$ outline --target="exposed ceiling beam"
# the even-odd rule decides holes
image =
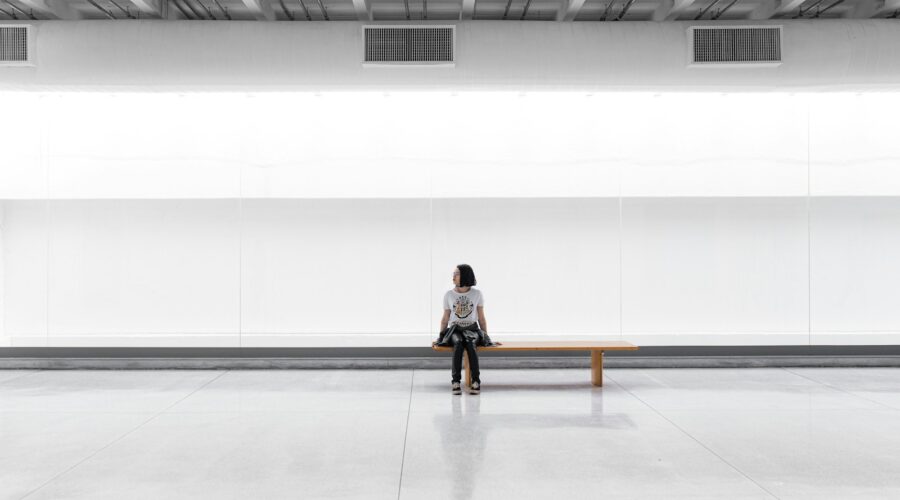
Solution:
[[[668,14],[671,10],[673,6],[673,0],[660,0],[660,1],[651,16],[651,21],[658,22],[663,21]]]
[[[609,14],[612,8],[613,4],[616,0],[608,0],[607,4],[602,13],[600,19],[600,21],[607,21],[609,18]]]
[[[732,0],[731,2],[726,5],[726,6],[719,10],[713,15],[711,19],[714,20],[718,20],[720,16],[726,13],[732,6],[736,4],[738,0]]]
[[[856,4],[856,6],[846,11],[842,17],[847,18],[857,18],[866,19],[875,16],[888,3],[881,0],[865,0]],[[896,3],[900,4],[900,0]]]
[[[208,18],[211,20],[217,20],[211,9],[201,0],[193,0],[197,2],[206,13]]]
[[[96,1],[92,0],[87,0],[90,4],[98,10],[99,10],[110,19],[116,19],[116,18],[111,12],[99,5]]]
[[[759,19],[768,19],[772,17],[776,17],[782,14],[795,11],[795,10],[799,11],[800,6],[807,0],[782,0],[781,2],[769,17]]]
[[[77,10],[72,8],[70,4],[65,0],[18,0],[24,5],[33,10],[38,11],[53,19],[66,20],[77,20],[83,17]]]
[[[322,0],[317,0],[317,4],[321,13],[326,21],[330,20],[326,9],[324,5]]]
[[[279,3],[283,13],[289,20],[293,21],[295,20],[295,16],[293,14],[287,7],[283,0],[279,0]],[[218,5],[218,0],[217,3]]]
[[[835,1],[818,11],[816,13],[813,17],[817,19],[820,15],[825,13],[838,5],[839,5],[845,1],[846,0],[835,0]]]
[[[699,20],[713,7],[721,0],[712,0],[706,7],[702,8],[700,12],[695,16],[694,20]]]
[[[683,13],[691,7],[695,0],[671,0],[669,1],[664,1],[654,12],[652,19],[655,21],[671,21],[675,20]]]
[[[520,20],[524,20],[526,17],[528,13],[532,0],[526,0],[520,19]]]
[[[33,9],[29,12],[27,12],[17,5],[13,3],[8,0],[3,0],[3,3],[10,7],[13,11],[18,13],[26,18],[30,19],[35,20],[37,19],[33,13]]]
[[[372,21],[373,19],[372,15],[371,0],[353,0],[353,4],[359,21]]]
[[[182,13],[185,19],[191,20],[194,18],[188,13],[188,9],[185,8],[182,4],[180,0],[171,0],[171,4],[175,5],[176,9]]]
[[[271,5],[267,1],[261,0],[242,0],[244,4],[259,21],[272,21],[276,19]]]
[[[752,20],[762,20],[771,18],[778,8],[780,4],[780,0],[764,0],[757,5],[748,15],[747,19]]]
[[[820,5],[824,0],[816,0],[813,4],[809,6],[803,11],[802,8],[798,8],[798,13],[791,17],[793,19],[802,18],[806,14],[807,14],[814,9]]]
[[[227,20],[231,21],[233,19],[225,7],[223,7],[219,1],[220,0],[214,0],[214,2],[217,7]],[[291,17],[291,20],[293,20],[293,17]],[[283,6],[283,2],[282,0],[282,4]]]
[[[307,21],[311,21],[311,16],[309,12],[309,10],[303,0],[298,0],[300,4],[303,11],[303,13]]]
[[[585,0],[568,0],[564,8],[562,8],[558,11],[556,19],[558,21],[569,22],[574,21],[585,2]]]
[[[145,16],[155,16],[162,17],[161,6],[160,0],[130,0],[133,5]]]
[[[131,19],[136,19],[136,18],[128,9],[123,7],[115,0],[109,0],[112,4],[128,18]]]
[[[473,19],[475,11],[475,0],[462,0],[460,15],[460,20],[469,20]]]
[[[614,21],[618,21],[624,18],[632,4],[633,4],[634,0],[627,0],[625,4],[619,14],[613,19]]]
[[[192,0],[181,0],[186,7],[190,10],[194,17],[193,18],[197,20],[204,20],[206,19],[202,12],[195,7]]]

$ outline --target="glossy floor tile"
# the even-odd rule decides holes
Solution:
[[[41,370],[0,370],[0,382],[12,380],[20,377],[39,372]]]
[[[900,409],[900,378],[896,368],[849,368],[838,370],[823,368],[790,368],[788,371],[838,390],[846,392],[883,405],[888,408]]]
[[[780,368],[763,368],[729,369],[720,368],[690,369],[675,369],[609,370],[608,377],[637,398],[658,410],[703,410],[726,409],[752,411],[765,411],[775,409],[883,409],[881,405],[830,387]]]
[[[0,493],[0,498],[20,498],[67,470],[153,417],[153,413],[92,413],[83,412],[0,412]]]
[[[0,499],[289,498],[415,499],[774,498],[898,498],[900,490],[900,369],[764,369],[606,369],[605,387],[592,387],[587,369],[484,370],[482,395],[451,395],[448,370],[286,370],[0,371]]]
[[[0,412],[16,411],[49,412],[143,412],[158,411],[177,402],[224,373],[226,370],[46,370],[0,383]]]
[[[406,414],[357,414],[239,413],[164,413],[27,498],[52,499],[194,498],[236,499],[267,498],[349,498],[396,499],[401,464]]]
[[[232,370],[220,377],[175,406],[172,411],[231,411],[248,412],[271,411],[333,412],[407,412],[409,407],[410,386],[413,375],[412,370]]]
[[[721,411],[682,411],[666,412],[667,418],[780,498],[807,499],[836,498],[868,498],[877,499],[900,498],[900,412],[893,410],[774,410],[763,412]]]

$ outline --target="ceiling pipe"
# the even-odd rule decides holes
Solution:
[[[284,2],[284,0],[279,0],[279,3],[285,16],[291,21],[294,21],[295,19],[293,15],[287,8]]]
[[[210,9],[207,7],[208,6],[201,1],[203,0],[196,0],[200,5],[206,12],[210,20],[217,20]]]
[[[698,15],[693,19],[695,20],[700,20],[711,8],[717,4],[720,0],[713,0],[706,8],[702,9]]]
[[[111,3],[117,8],[121,11],[130,19],[136,19],[136,17],[132,15],[129,11],[121,6],[114,0],[110,0]]]
[[[601,16],[600,21],[606,21],[611,8],[615,0],[609,0],[609,2],[603,12]]]
[[[27,12],[17,6],[10,1],[8,0],[4,0],[4,4],[5,3],[11,7],[14,11],[18,11],[19,12],[23,15],[31,19],[32,20],[37,20],[37,19],[33,14],[32,12]]]
[[[405,14],[406,20],[410,20],[410,16],[409,5],[408,0],[404,0]]]
[[[813,18],[817,18],[822,14],[826,12],[832,8],[842,3],[845,0],[837,0],[831,4],[823,9],[817,12],[813,17]]]
[[[191,0],[182,0],[184,3],[190,10],[194,15],[197,20],[205,20],[205,18],[202,13],[202,11],[198,11],[194,6]]]
[[[16,20],[18,19],[15,13],[15,11],[6,11],[1,8],[0,7],[0,12],[11,19]]]
[[[737,3],[738,0],[733,0],[721,10],[716,13],[716,14],[712,16],[711,20],[716,20],[723,14],[729,10],[733,5]]]
[[[190,20],[194,20],[193,18],[181,4],[180,0],[172,0],[172,2],[176,7],[183,15],[186,19]]]
[[[323,0],[317,0],[318,5],[323,15],[325,20],[328,21],[330,20],[326,9],[322,1]],[[408,8],[408,3],[407,6]],[[408,13],[407,16],[408,18]]]
[[[531,4],[531,0],[526,0],[526,2],[523,11],[521,15],[520,20],[525,20],[526,17]]]
[[[299,2],[302,8],[305,17],[306,17],[307,21],[312,21],[311,16],[308,9],[303,0],[299,0]]]
[[[618,21],[622,19],[625,15],[634,1],[635,0],[628,0],[619,14],[614,20],[614,21]]]
[[[508,13],[510,9],[512,0],[508,0],[506,5],[504,13],[502,19],[505,20],[507,19]]]
[[[233,20],[229,13],[228,13],[227,9],[224,8],[219,1],[220,0],[214,0],[215,5],[218,7],[226,19],[230,21]]]
[[[423,19],[427,20],[427,0],[423,0]]]
[[[796,19],[802,17],[803,15],[804,14],[809,12],[820,4],[821,4],[823,0],[818,0],[815,2],[809,7],[804,11],[801,6],[799,10],[798,9],[798,14],[792,17],[792,19]]]
[[[105,9],[98,4],[93,0],[88,0],[89,3],[96,8],[102,12],[110,19],[116,19],[116,17],[110,12]]]

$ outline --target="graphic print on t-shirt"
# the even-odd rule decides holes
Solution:
[[[473,309],[472,303],[468,297],[464,295],[460,295],[456,300],[454,308],[456,316],[460,318],[460,319],[468,317],[472,313]]]

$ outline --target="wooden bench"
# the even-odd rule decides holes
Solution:
[[[604,351],[629,351],[638,350],[638,346],[622,341],[544,341],[514,342],[502,342],[500,346],[488,347],[477,347],[477,351],[589,351],[591,355],[592,385],[597,386],[603,386],[602,368]],[[470,386],[472,381],[467,354],[463,358],[466,385]],[[439,346],[432,344],[433,351],[447,351],[452,352],[453,346]]]

